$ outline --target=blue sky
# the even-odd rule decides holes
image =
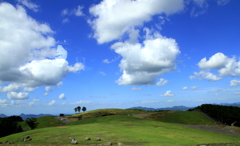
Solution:
[[[8,115],[24,113],[50,113],[54,114],[61,113],[73,113],[76,106],[85,106],[89,110],[104,108],[126,108],[140,106],[157,108],[183,105],[188,106],[196,106],[206,103],[228,103],[239,102],[240,92],[240,55],[239,51],[240,45],[240,1],[236,0],[141,0],[92,0],[70,1],[64,0],[60,1],[54,0],[0,0],[0,112]]]

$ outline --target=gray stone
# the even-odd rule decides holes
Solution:
[[[85,140],[90,140],[90,137],[86,137]]]
[[[101,139],[100,138],[96,138],[96,141],[101,141]]]
[[[14,142],[10,142],[12,141],[8,142],[8,144],[14,144]]]
[[[29,136],[25,136],[26,139],[29,139],[31,137]]]
[[[112,142],[108,142],[103,145],[112,145]]]
[[[78,144],[78,141],[76,140],[74,139],[76,138],[70,137],[68,138],[71,140],[71,144]]]
[[[119,146],[124,146],[124,144],[119,142],[118,145]]]
[[[77,140],[73,140],[72,139],[71,144],[78,144],[78,141]]]

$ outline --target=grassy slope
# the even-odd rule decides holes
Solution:
[[[37,122],[39,123],[37,127],[37,129],[42,128],[48,127],[52,127],[64,125],[62,122],[54,118],[54,116],[44,116],[46,117],[41,117],[37,118]],[[18,124],[22,126],[22,128],[30,130],[31,128],[27,125],[25,121],[20,122]]]
[[[170,123],[188,124],[189,125],[204,125],[208,124],[213,125],[214,123],[205,116],[202,114],[197,112],[183,111],[163,111],[151,115],[147,117],[145,118],[147,118],[159,121]]]
[[[151,120],[128,116],[120,115],[115,115],[98,118],[88,119],[80,121],[74,124],[81,124],[79,125],[67,125],[60,127],[42,128],[11,135],[6,137],[0,138],[0,141],[13,141],[19,144],[22,142],[15,141],[27,135],[31,136],[33,140],[26,143],[37,144],[55,144],[59,143],[64,144],[69,144],[70,142],[69,137],[71,136],[77,139],[80,144],[101,144],[110,141],[114,143],[121,142],[125,144],[131,145],[135,145],[139,144],[152,146],[153,145],[194,145],[204,143],[217,143],[240,142],[239,137],[234,137],[211,132],[203,131],[189,128],[166,123]],[[99,136],[103,141],[94,141],[96,140],[84,141],[85,137],[90,137],[94,139]]]

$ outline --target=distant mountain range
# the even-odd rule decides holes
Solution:
[[[141,109],[151,111],[160,110],[164,110],[179,111],[185,111],[191,108],[193,108],[193,107],[179,106],[168,107],[162,108],[150,108],[138,106],[139,107],[132,107],[127,109]]]
[[[22,117],[23,120],[26,120],[28,118],[37,118],[47,116],[53,116],[50,114],[41,114],[37,115],[33,114],[23,114],[23,113],[19,115],[15,115],[18,116]],[[0,114],[1,119],[2,118],[7,117],[9,117],[4,114]]]
[[[139,107],[132,107],[127,109],[141,109],[151,111],[159,110],[163,110],[178,111],[187,111],[188,109],[195,108],[193,107],[179,106],[168,107],[162,108],[152,108],[137,106]],[[216,105],[234,106],[239,107],[240,107],[240,102],[236,103],[221,103]]]

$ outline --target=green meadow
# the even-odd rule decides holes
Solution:
[[[148,116],[146,118],[155,120],[163,122],[172,123],[184,124],[189,125],[204,125],[208,124],[210,125],[214,125],[214,122],[210,120],[205,116],[202,114],[197,112],[183,111],[161,111]]]
[[[199,118],[194,111],[194,114],[188,114],[191,112],[170,112],[171,117],[166,113],[171,118],[165,122],[159,121],[159,116],[156,118],[150,119],[150,117],[144,118],[140,118],[132,116],[122,115],[115,115],[100,117],[96,117],[97,113],[101,112],[112,113],[131,113],[131,114],[148,113],[147,111],[135,110],[107,109],[102,110],[96,110],[83,113],[79,113],[71,116],[76,116],[83,115],[83,119],[78,121],[74,121],[70,123],[62,125],[64,123],[51,123],[56,120],[53,118],[47,122],[45,121],[38,120],[42,128],[38,127],[37,129],[27,131],[15,134],[0,138],[0,142],[7,141],[12,141],[16,144],[38,144],[42,145],[47,144],[70,144],[69,137],[73,137],[77,140],[79,144],[85,145],[96,144],[103,144],[110,141],[116,146],[118,142],[124,143],[126,145],[158,146],[165,145],[193,145],[215,143],[227,143],[240,142],[240,138],[207,131],[199,130],[171,124],[172,123],[182,122],[181,118],[176,117],[174,122],[174,116],[185,116],[190,119],[194,123],[188,122],[188,124],[201,124],[211,122],[207,119],[204,119],[204,122],[198,119]],[[24,142],[19,142],[19,139],[28,135],[32,138],[32,141]],[[92,139],[86,142],[85,137],[89,137]],[[94,140],[98,137],[102,139],[102,141],[98,141]],[[45,124],[47,127],[43,128]],[[196,117],[196,120],[193,118]],[[154,116],[154,114],[150,116]],[[175,113],[176,115],[172,114]]]

